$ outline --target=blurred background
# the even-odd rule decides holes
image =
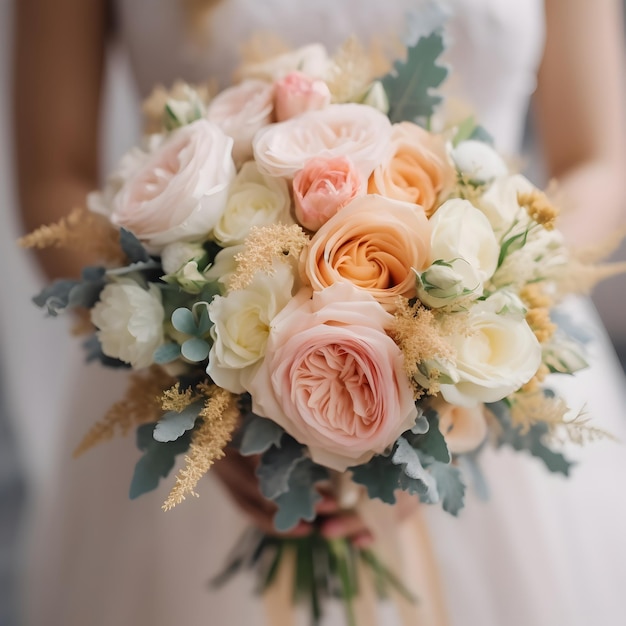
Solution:
[[[0,626],[14,626],[18,624],[15,612],[15,584],[23,526],[29,494],[38,489],[54,489],[54,485],[46,483],[46,470],[49,466],[55,438],[54,397],[38,397],[36,384],[37,376],[61,376],[58,365],[63,362],[64,353],[76,347],[68,347],[64,330],[58,322],[50,324],[30,302],[30,297],[36,291],[39,278],[33,262],[14,245],[19,233],[13,177],[11,123],[11,94],[12,0],[0,0],[0,328]],[[120,155],[135,142],[139,128],[138,101],[122,52],[113,46],[109,60],[105,110],[106,119],[102,132],[104,151],[102,162],[103,171],[108,171]],[[594,293],[594,299],[622,361],[626,363],[626,275],[604,282]],[[17,387],[15,379],[25,371],[30,371],[33,379],[33,396],[28,398],[20,398],[8,392]],[[26,440],[31,457],[27,465],[20,461]],[[615,255],[616,259],[626,260],[626,242]],[[26,408],[37,414],[36,419],[24,419]],[[41,442],[34,448],[31,441]]]

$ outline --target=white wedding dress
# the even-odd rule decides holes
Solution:
[[[76,360],[67,378],[67,419],[58,426],[62,446],[46,492],[36,506],[24,595],[28,626],[219,626],[264,624],[261,606],[250,593],[251,578],[241,577],[216,594],[208,590],[207,581],[218,569],[246,523],[211,477],[200,483],[200,499],[188,501],[167,514],[159,510],[173,479],[166,480],[158,490],[131,503],[126,495],[137,454],[132,437],[100,446],[78,460],[71,460],[71,450],[85,431],[122,391],[126,374],[83,366]],[[466,508],[457,520],[430,506],[425,514],[438,560],[451,626],[621,626],[626,623],[626,450],[622,444],[601,441],[575,452],[581,460],[569,480],[549,474],[536,459],[504,450],[484,452],[482,465],[491,493],[487,503],[470,493]],[[403,32],[406,10],[424,6],[424,1],[326,0],[224,0],[213,9],[206,49],[187,40],[178,0],[119,0],[117,6],[120,26],[140,90],[146,95],[155,82],[168,84],[179,77],[192,81],[214,76],[225,86],[237,63],[238,45],[260,30],[275,32],[292,46],[319,40],[334,48],[353,33],[365,40]],[[455,89],[462,93],[505,153],[514,154],[520,146],[525,114],[542,51],[544,31],[543,4],[538,0],[449,0],[448,35],[452,44],[447,56],[456,73]],[[573,309],[594,336],[591,369],[560,385],[574,408],[586,403],[597,424],[626,441],[624,378],[591,306],[578,302]],[[343,623],[333,616],[327,623]]]

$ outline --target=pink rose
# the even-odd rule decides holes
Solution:
[[[247,80],[220,93],[209,104],[206,117],[220,126],[224,132],[234,140],[233,153],[233,158],[238,165],[252,158],[252,142],[255,135],[259,130],[273,122],[274,94],[274,89],[273,85],[257,80]]]
[[[291,72],[275,83],[275,98],[274,102],[276,119],[280,122],[296,116],[310,110],[318,110],[327,107],[331,100],[331,93],[326,83],[322,80],[311,77],[299,72]]]
[[[487,434],[487,423],[485,418],[483,405],[471,407],[464,407],[448,403],[441,398],[437,398],[431,404],[432,408],[436,410],[439,416],[439,428],[445,439],[451,453],[456,454],[466,453],[476,449],[484,440]]]
[[[352,104],[331,104],[323,110],[309,111],[289,120],[268,126],[260,131],[254,139],[254,154],[260,171],[271,176],[291,178],[313,157],[333,158],[339,156],[346,156],[350,158],[362,176],[367,179],[375,167],[386,158],[390,147],[391,124],[384,114],[368,105]]]
[[[111,194],[104,193],[99,198],[92,198],[89,204],[96,204],[100,211],[108,211],[111,222],[132,232],[153,252],[158,252],[167,244],[178,241],[196,241],[205,237],[216,225],[225,208],[230,185],[236,174],[231,156],[232,140],[224,134],[218,126],[206,120],[200,120],[174,131],[148,155],[136,163],[134,170],[128,173],[123,185],[117,180],[112,183],[118,188]],[[102,198],[110,199],[103,207]]]
[[[314,461],[338,471],[366,462],[375,454],[384,452],[402,432],[412,427],[417,415],[412,390],[404,371],[402,352],[385,332],[385,328],[392,319],[371,296],[345,283],[312,294],[308,289],[301,290],[271,322],[265,358],[249,386],[255,413],[274,420],[299,442],[308,446]]]
[[[422,270],[430,264],[430,250],[431,228],[423,211],[414,205],[373,195],[366,195],[355,199],[339,211],[316,232],[302,256],[300,270],[314,290],[318,291],[338,282],[349,282],[368,292],[389,311],[394,311],[397,296],[412,297],[416,294],[416,281],[413,269]]]
[[[323,158],[317,157],[307,162],[302,170],[296,174],[293,184],[296,217],[301,225],[312,231],[316,231],[341,208],[347,204],[358,195],[364,194],[364,182],[356,168],[348,157]]]

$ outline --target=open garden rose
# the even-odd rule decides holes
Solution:
[[[271,322],[265,358],[247,388],[253,398],[253,411],[278,423],[299,442],[308,446],[313,460],[338,471],[365,462],[376,453],[382,453],[404,431],[411,428],[417,416],[412,390],[404,371],[402,352],[384,331],[392,319],[370,295],[345,282],[314,293],[307,289],[301,290]]]
[[[362,195],[365,191],[365,184],[349,157],[343,156],[331,158],[314,158],[308,161],[302,170],[296,174],[293,183],[295,210],[296,217],[300,224],[309,230],[316,231],[341,208],[347,204],[358,195]]]
[[[274,88],[272,84],[257,80],[247,80],[223,91],[212,100],[207,111],[207,119],[218,124],[226,134],[233,139],[233,158],[239,165],[252,157],[252,142],[257,131],[273,122],[274,96]]]
[[[441,384],[441,393],[446,402],[467,407],[475,406],[481,402],[496,402],[517,390],[529,381],[536,373],[541,362],[542,354],[541,346],[530,327],[523,317],[517,314],[498,314],[488,298],[486,301],[476,303],[469,309],[466,326],[471,331],[453,334],[447,338],[456,352],[455,367],[460,381],[453,385]]]
[[[423,269],[429,264],[431,228],[423,212],[412,204],[392,200],[375,195],[366,195],[355,199],[332,218],[313,236],[301,259],[301,272],[314,290],[318,291],[338,282],[348,282],[369,293],[388,310],[394,310],[397,296],[412,297],[416,293],[414,269]]]
[[[280,122],[301,114],[307,111],[323,109],[331,103],[331,93],[326,83],[322,80],[313,78],[301,72],[291,72],[275,83],[275,89],[274,93],[275,103],[274,107],[276,120]]]
[[[98,330],[97,335],[104,354],[112,358],[120,359],[137,369],[150,366],[154,361],[154,352],[163,342],[164,310],[162,304],[160,290],[152,283],[146,290],[131,279],[121,279],[105,286],[96,304],[91,311],[91,320]]]
[[[391,151],[387,160],[376,167],[369,180],[369,192],[420,205],[428,216],[432,214],[436,207],[438,196],[454,179],[454,168],[447,156],[445,143],[441,135],[435,135],[410,122],[403,122],[393,125],[391,136]]]
[[[348,156],[362,175],[367,178],[376,166],[386,158],[390,144],[391,124],[384,114],[369,106],[358,104],[329,105],[323,110],[310,111],[281,123],[274,124],[261,130],[254,139],[254,155],[261,172],[278,177],[292,178],[313,157],[330,158],[340,156]]]
[[[112,196],[109,205],[95,207],[107,211],[111,222],[132,232],[152,252],[157,253],[167,244],[179,241],[199,241],[212,230],[224,211],[230,185],[235,176],[235,167],[231,157],[232,140],[224,134],[218,126],[205,120],[198,120],[171,133],[133,172]]]

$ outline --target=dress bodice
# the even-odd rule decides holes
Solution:
[[[222,87],[227,85],[240,60],[241,43],[248,41],[257,33],[273,33],[293,47],[317,41],[325,44],[332,50],[353,34],[366,43],[373,39],[404,34],[408,11],[424,15],[435,2],[448,13],[446,31],[450,44],[446,57],[453,69],[453,88],[473,109],[484,126],[495,136],[500,148],[511,153],[518,147],[529,97],[534,89],[536,73],[543,46],[544,17],[542,0],[526,0],[514,3],[507,0],[395,0],[391,2],[376,0],[317,0],[311,3],[292,0],[222,0],[208,13],[205,42],[201,45],[190,37],[186,26],[182,0],[116,0],[121,34],[129,52],[135,77],[142,95],[146,95],[155,83],[170,84],[178,77],[192,82],[215,78]]]

